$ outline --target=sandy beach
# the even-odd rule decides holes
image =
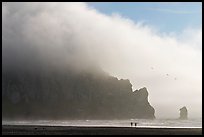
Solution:
[[[2,125],[2,134],[5,135],[201,135],[202,133],[202,128],[150,128],[132,127],[98,127],[70,126],[48,126],[20,125]]]

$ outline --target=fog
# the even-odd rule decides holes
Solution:
[[[108,73],[119,78],[129,79],[133,85],[133,89],[138,89],[142,87],[147,87],[149,94],[149,100],[151,104],[155,109],[157,118],[179,118],[179,109],[185,105],[188,109],[190,118],[201,117],[202,115],[202,36],[202,28],[187,28],[180,34],[171,34],[159,32],[150,26],[146,25],[139,21],[135,22],[118,14],[106,15],[89,6],[89,3],[2,3],[2,55],[3,69],[14,69],[18,67],[35,69],[39,61],[44,61],[51,65],[47,67],[65,68],[70,65],[76,70],[80,70],[92,66],[99,66]],[[26,67],[21,65],[26,63]]]

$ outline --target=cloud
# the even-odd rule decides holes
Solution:
[[[184,10],[172,9],[168,9],[164,8],[166,9],[158,8],[147,8],[148,10],[157,11],[165,13],[180,14],[189,14],[202,13],[202,10]]]
[[[65,67],[68,65],[73,64],[79,67],[96,63],[109,73],[120,78],[129,78],[135,90],[136,89],[146,86],[149,91],[149,100],[156,110],[156,115],[158,118],[167,117],[179,117],[179,108],[185,105],[189,110],[190,115],[194,117],[201,116],[202,96],[202,53],[200,49],[202,42],[202,33],[201,29],[195,30],[193,29],[184,31],[182,36],[174,36],[167,34],[164,35],[154,31],[150,26],[125,18],[119,15],[105,15],[90,7],[84,3],[9,3],[5,6],[2,6],[2,56],[3,68],[16,68],[22,60],[28,63],[27,67],[35,67],[39,61],[44,61],[49,63],[53,66],[61,66]]]

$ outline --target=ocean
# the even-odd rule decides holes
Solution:
[[[164,128],[184,128],[182,127],[189,128],[202,128],[202,119],[190,119],[186,120],[170,119],[156,119],[152,120],[146,119],[131,119],[127,120],[43,120],[25,121],[6,121],[2,120],[2,125],[37,125],[56,126],[90,126],[109,127],[131,127],[131,122],[133,122],[133,126],[134,128],[134,123],[137,123],[137,127]]]

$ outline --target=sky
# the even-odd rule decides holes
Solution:
[[[119,3],[3,3],[2,8],[2,45],[3,61],[7,63],[14,64],[20,59],[24,59],[32,63],[35,58],[35,56],[59,66],[63,66],[69,62],[77,62],[84,66],[90,63],[96,63],[106,72],[121,79],[129,79],[133,86],[133,90],[146,87],[149,93],[149,102],[155,109],[155,114],[157,118],[179,118],[179,108],[186,106],[189,111],[189,117],[193,118],[198,117],[202,117],[202,28],[201,15],[202,7],[201,3]]]
[[[115,14],[119,14],[124,17],[132,20],[135,22],[142,22],[153,27],[159,31],[167,33],[178,33],[182,31],[183,29],[192,27],[194,28],[198,27],[198,28],[202,26],[202,3],[200,2],[89,2],[88,4],[92,7],[103,13],[108,15]]]

